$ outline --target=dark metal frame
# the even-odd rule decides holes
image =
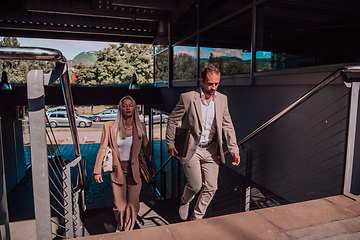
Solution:
[[[77,204],[79,198],[83,198],[83,189],[85,188],[86,180],[84,175],[77,129],[75,118],[74,107],[70,86],[70,82],[66,64],[60,51],[52,49],[41,48],[15,47],[0,47],[0,59],[38,60],[51,61],[56,61],[56,66],[49,78],[45,76],[42,70],[33,70],[29,72],[27,78],[28,82],[27,87],[28,96],[30,135],[30,139],[32,143],[37,143],[31,145],[31,154],[34,200],[34,207],[36,219],[36,229],[37,239],[52,239],[51,215],[50,208],[51,210],[49,187],[49,176],[46,137],[45,102],[45,86],[53,83],[60,77],[61,84],[70,124],[70,129],[74,145],[76,158],[63,167],[63,198],[66,203],[65,210],[65,232],[66,238],[80,237],[83,236],[82,229],[82,223],[80,217],[80,211],[86,206],[82,205],[82,209]],[[79,179],[76,187],[72,188],[70,173],[70,167],[77,166]],[[75,203],[77,209],[73,208]]]

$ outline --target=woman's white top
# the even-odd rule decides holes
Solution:
[[[117,143],[120,155],[121,162],[122,161],[127,161],[131,159],[131,153],[132,141],[133,137],[132,136],[128,137],[124,138],[126,139],[121,139],[118,133],[117,139]]]

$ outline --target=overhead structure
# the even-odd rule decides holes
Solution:
[[[116,42],[152,44],[157,33],[160,21],[164,21],[164,32],[168,33],[168,26],[171,25],[172,37],[172,44],[195,45],[198,40],[202,46],[245,49],[250,50],[252,24],[256,23],[258,30],[257,34],[258,42],[263,51],[284,52],[298,44],[311,41],[315,43],[321,42],[325,50],[327,44],[335,43],[340,44],[344,41],[343,36],[353,33],[358,27],[360,12],[360,2],[349,0],[340,1],[336,0],[327,1],[317,0],[276,0],[243,0],[239,1],[229,0],[156,0],[152,1],[138,0],[91,0],[73,1],[47,0],[39,1],[35,0],[15,1],[6,0],[1,2],[0,13],[0,36],[25,37]],[[318,48],[299,48],[299,52],[304,52],[325,51]],[[257,21],[253,21],[251,12],[254,5],[257,6]],[[202,35],[197,39],[198,32]],[[339,47],[335,45],[333,49]]]

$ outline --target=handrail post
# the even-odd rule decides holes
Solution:
[[[176,189],[175,181],[176,177],[174,173],[174,167],[175,165],[173,160],[171,163],[171,197],[172,199],[176,198],[176,193],[175,189]]]
[[[343,194],[349,193],[351,190],[352,173],[353,169],[353,165],[355,146],[356,129],[357,121],[358,104],[359,94],[359,87],[360,83],[358,82],[353,82],[352,81],[351,86],[350,106],[349,109],[348,126],[346,155],[345,164],[344,182],[343,189]]]
[[[249,211],[250,210],[251,196],[251,188],[252,170],[252,151],[251,147],[247,147],[245,148],[246,156],[246,167],[245,186],[245,211]]]
[[[167,191],[166,186],[167,188],[166,181],[166,171],[162,171],[164,172],[161,172],[161,178],[162,180],[160,185],[161,187],[161,191],[160,191],[163,198],[164,199],[166,199],[166,189]]]
[[[63,172],[63,180],[64,178],[63,186],[65,205],[65,214],[64,212],[65,219],[66,237],[69,238],[73,238],[74,236],[73,221],[73,216],[72,218],[73,212],[72,192],[71,189],[71,175],[70,164],[68,164],[64,167]]]
[[[177,163],[177,186],[178,184],[177,188],[177,192],[178,192],[177,196],[180,197],[181,197],[182,192],[180,191],[182,191],[181,186],[181,164],[179,160]]]
[[[27,89],[29,113],[30,136],[31,146],[30,148],[31,152],[32,178],[33,184],[34,208],[36,219],[36,231],[37,239],[52,239],[51,218],[50,203],[48,162],[47,157],[46,134],[45,109],[44,75],[42,70],[31,70],[27,75]]]

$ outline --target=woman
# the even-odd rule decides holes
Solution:
[[[101,173],[102,167],[102,162],[108,145],[111,148],[113,156],[113,170],[110,174],[111,183],[114,197],[114,211],[117,222],[117,231],[128,231],[134,228],[136,218],[140,207],[139,202],[139,196],[142,184],[139,167],[139,155],[141,148],[149,161],[154,174],[156,166],[152,157],[149,146],[149,142],[147,137],[145,124],[141,123],[136,108],[136,101],[130,96],[125,96],[120,100],[116,120],[114,121],[105,122],[101,138],[100,147],[98,151],[94,168],[94,178],[97,183],[103,182]]]

